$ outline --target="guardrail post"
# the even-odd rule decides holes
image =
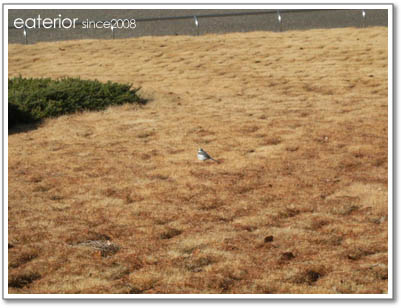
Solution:
[[[277,10],[277,17],[279,28],[279,32],[282,32],[282,18],[279,10]]]
[[[366,26],[366,11],[364,10],[362,10],[362,27],[365,28]]]
[[[27,44],[28,43],[27,38],[27,33],[26,28],[24,25],[23,31],[24,39],[24,43]]]
[[[198,16],[194,16],[194,20],[195,26],[197,30],[197,36],[199,36],[199,23],[197,17]]]

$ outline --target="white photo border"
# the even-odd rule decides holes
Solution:
[[[395,120],[393,94],[394,61],[393,24],[394,4],[375,4],[371,3],[361,4],[323,4],[319,3],[309,4],[296,4],[222,3],[134,3],[130,4],[126,3],[113,4],[109,3],[58,3],[28,3],[21,1],[13,3],[2,3],[2,14],[3,18],[2,31],[2,90],[3,95],[2,114],[2,216],[3,227],[2,232],[2,265],[3,299],[130,299],[380,299],[384,300],[393,299],[394,277],[394,216],[394,182],[393,166],[394,160],[394,140],[395,136],[393,119]],[[124,8],[135,9],[186,9],[207,8],[217,9],[365,9],[388,9],[388,269],[389,273],[388,280],[388,294],[126,294],[8,294],[8,258],[7,254],[8,222],[8,129],[8,101],[8,76],[8,34],[8,9],[69,9],[73,8],[86,9],[120,9]]]

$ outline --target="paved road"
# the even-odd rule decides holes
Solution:
[[[73,10],[69,9],[57,10],[22,10],[9,10],[9,43],[25,43],[23,30],[13,28],[13,23],[16,18],[33,18],[37,21],[38,14],[42,18],[58,18],[61,13],[60,21],[65,19],[65,25],[69,27],[69,21],[65,18],[76,19],[75,28],[63,29],[39,29],[36,23],[36,29],[27,29],[27,42],[32,43],[43,41],[49,41],[83,39],[103,39],[120,38],[134,37],[152,35],[198,35],[196,34],[259,31],[282,31],[318,28],[357,27],[366,26],[387,26],[387,10],[366,10],[366,18],[362,19],[362,10],[281,10],[281,28],[278,22],[277,10],[203,10],[199,9],[189,10],[115,10]],[[136,29],[116,29],[113,34],[111,29],[94,29],[93,23],[88,30],[88,21],[109,21],[117,19],[135,19]],[[197,16],[200,27],[196,28],[193,16]],[[221,14],[227,15],[222,17],[212,16]],[[27,25],[32,26],[32,20]]]

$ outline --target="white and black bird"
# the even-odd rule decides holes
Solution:
[[[197,153],[197,156],[199,160],[204,161],[209,159],[214,161],[218,163],[218,161],[214,159],[206,152],[201,148],[200,147]]]

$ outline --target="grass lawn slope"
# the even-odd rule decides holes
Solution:
[[[355,294],[388,292],[388,97],[387,28],[374,27],[299,31],[214,34],[201,36],[147,37],[119,40],[84,40],[9,46],[9,78],[77,78],[131,84],[141,88],[139,95],[152,100],[147,105],[129,104],[109,107],[101,111],[70,114],[44,120],[37,128],[8,135],[8,277],[10,293],[230,293]],[[221,163],[198,161],[195,154],[200,146]]]

